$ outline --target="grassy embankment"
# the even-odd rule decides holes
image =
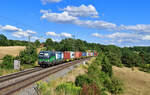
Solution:
[[[19,52],[24,50],[26,47],[24,46],[9,46],[3,47],[5,46],[1,47],[0,48],[0,59],[4,59],[2,58],[6,55],[13,55],[11,56],[15,57],[20,54],[19,53]],[[0,67],[0,72],[0,76],[5,75],[16,72],[20,71],[19,70],[15,70],[11,69],[3,68]],[[21,70],[34,67],[35,66],[29,65],[23,64],[25,65],[21,65]],[[0,66],[1,66],[2,62],[2,60],[0,60]]]
[[[150,89],[149,91],[150,87],[150,74],[145,72],[139,71],[138,69],[134,69],[125,67],[121,68],[117,67],[114,66],[113,68],[114,76],[115,76],[120,79],[123,80],[124,84],[125,90],[123,95],[150,95]]]
[[[56,90],[54,89],[58,88],[56,87],[64,83],[71,82],[75,82],[75,80],[78,75],[82,75],[86,73],[87,71],[88,65],[81,65],[75,68],[75,69],[69,72],[69,73],[62,77],[57,79],[55,79],[52,81],[51,81],[48,83],[41,81],[37,82],[37,84],[39,84],[38,90],[40,94],[41,95],[65,95],[65,93],[60,93],[56,92]],[[96,59],[94,58],[93,58],[89,61],[87,62],[90,64]]]

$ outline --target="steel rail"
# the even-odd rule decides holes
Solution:
[[[33,76],[31,76],[22,80],[16,82],[5,86],[0,88],[0,95],[9,95],[17,91],[30,85],[48,76],[64,69],[78,63],[83,61],[88,59],[83,59],[81,60],[77,60],[70,63],[72,64],[67,63],[67,64],[58,65],[54,67],[51,69],[45,70],[47,71],[40,72],[40,73]]]
[[[35,68],[26,70],[15,73],[3,76],[0,76],[0,83],[10,80],[15,78],[29,74],[34,72],[42,70],[44,68],[37,67]]]

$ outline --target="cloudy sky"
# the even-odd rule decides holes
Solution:
[[[113,44],[119,46],[146,46],[150,45],[150,6],[149,7],[150,1],[148,0],[1,0],[0,7],[0,34],[3,34],[9,38],[9,39],[26,40],[30,34],[32,41],[39,39],[43,41],[48,38],[52,38],[55,41],[60,41],[61,39],[74,37],[78,39],[86,40],[88,42],[92,42],[104,44],[108,45],[109,44]]]

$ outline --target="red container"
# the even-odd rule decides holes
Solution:
[[[79,52],[79,57],[82,57],[82,52]]]
[[[75,58],[79,58],[80,56],[80,52],[75,52]]]
[[[96,52],[94,52],[94,56],[97,56],[99,54]]]
[[[64,51],[64,60],[68,60],[66,59],[70,60],[71,59],[70,55],[70,51]]]

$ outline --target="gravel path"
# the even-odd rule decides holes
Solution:
[[[43,81],[44,81],[48,82],[56,79],[64,76],[70,71],[72,70],[77,66],[81,64],[83,64],[83,62],[81,62],[79,63],[69,67],[54,74],[49,76],[49,77],[43,79]],[[36,90],[36,85],[34,82],[34,84],[29,86],[25,88],[20,90],[20,91],[13,94],[14,95],[38,95],[37,91]]]

